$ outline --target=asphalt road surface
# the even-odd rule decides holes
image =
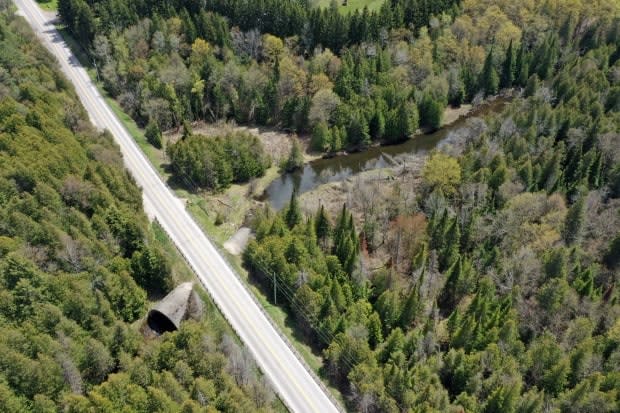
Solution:
[[[108,106],[87,74],[53,26],[54,16],[41,12],[34,0],[14,0],[20,14],[24,16],[47,49],[57,58],[64,73],[73,83],[77,92],[93,123],[98,127],[108,129],[120,147],[126,166],[142,189],[145,211],[156,218],[192,267],[201,283],[205,287],[228,321],[253,355],[258,365],[288,408],[295,412],[309,412],[326,413],[338,411],[337,405],[328,396],[326,392],[304,366],[270,322],[246,288],[185,209],[184,205],[169,189]]]

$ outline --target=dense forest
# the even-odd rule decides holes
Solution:
[[[247,182],[253,178],[262,176],[271,163],[259,139],[254,135],[247,133],[236,133],[221,137],[212,138],[192,134],[186,127],[186,131],[180,140],[166,147],[173,174],[182,184],[192,189],[204,188],[215,190],[226,188],[232,183]]]
[[[386,182],[394,191],[388,198],[369,197],[361,190],[335,213],[323,207],[306,215],[295,194],[283,212],[262,210],[252,216],[254,236],[242,257],[251,277],[292,317],[301,336],[324,357],[323,375],[342,391],[351,410],[367,412],[620,412],[620,160],[620,7],[616,1],[389,0],[377,11],[360,10],[342,14],[335,5],[317,9],[304,0],[223,0],[191,1],[59,0],[59,12],[70,31],[90,55],[105,90],[143,127],[154,146],[162,147],[161,130],[184,128],[183,138],[165,147],[175,173],[190,186],[217,190],[262,174],[269,162],[257,140],[241,133],[212,139],[190,133],[189,121],[232,119],[241,124],[267,125],[309,135],[313,149],[328,152],[403,141],[420,128],[438,129],[447,105],[476,104],[503,91],[513,96],[504,112],[473,122],[429,156],[413,189]],[[246,398],[256,388],[236,379],[248,404],[269,398]],[[148,241],[133,247],[139,255],[151,250]],[[130,263],[127,277],[145,283]],[[150,365],[158,378],[168,370]],[[135,349],[133,359],[149,358]],[[184,390],[197,400],[190,384]],[[136,376],[120,368],[129,381]]]
[[[121,155],[108,133],[100,133],[91,126],[69,83],[60,73],[53,58],[47,54],[25,22],[7,9],[10,2],[0,2],[0,412],[159,412],[272,411],[280,406],[268,384],[259,376],[247,350],[241,347],[221,316],[210,305],[202,321],[188,321],[176,332],[157,339],[145,339],[141,333],[142,319],[150,307],[149,296],[162,296],[177,280],[170,256],[155,236],[142,210],[142,194],[123,167]]]
[[[580,2],[532,2],[517,7],[508,2],[395,0],[386,2],[377,13],[364,10],[341,14],[336,7],[314,9],[301,0],[176,2],[60,0],[59,11],[69,28],[91,56],[104,87],[140,125],[155,123],[162,130],[181,127],[183,121],[232,119],[241,124],[270,125],[290,131],[312,134],[312,147],[319,152],[363,148],[375,142],[394,143],[408,139],[419,127],[431,129],[439,128],[446,105],[458,106],[465,102],[477,102],[506,88],[525,87],[532,76],[546,82],[563,59],[565,50],[587,50],[603,41],[618,41],[613,1],[596,1],[588,11]]]
[[[599,15],[600,1],[569,13],[570,18],[548,34],[542,33],[538,51],[528,56],[530,76],[522,77],[524,88],[503,113],[476,122],[451,143],[443,146],[428,158],[414,195],[395,185],[391,198],[346,205],[333,217],[323,207],[305,217],[295,196],[281,213],[265,210],[254,219],[255,238],[244,253],[244,260],[254,279],[270,292],[276,279],[277,302],[287,309],[306,338],[325,356],[325,375],[346,394],[350,409],[366,412],[428,411],[439,412],[616,412],[620,410],[620,278],[620,53],[618,7]],[[509,41],[503,64],[493,83],[514,82],[523,66],[524,45]],[[386,264],[374,269],[368,265],[380,249],[389,256]],[[595,18],[613,23],[586,25]],[[476,10],[482,15],[485,2],[479,1]],[[505,11],[527,8],[521,3]],[[545,25],[545,15],[538,15],[538,23]]]
[[[395,0],[386,2],[378,12],[357,11],[342,15],[336,7],[312,8],[300,0],[176,2],[59,0],[59,13],[72,33],[89,52],[102,85],[139,124],[166,130],[181,127],[185,121],[232,119],[241,124],[267,125],[311,135],[311,148],[322,152],[361,149],[375,143],[397,143],[409,138],[419,128],[438,129],[447,105],[458,107],[465,102],[477,102],[504,89],[525,88],[529,82],[547,81],[568,51],[589,50],[602,42],[619,42],[614,2],[606,0],[596,1],[589,10],[580,3],[537,2],[516,7],[509,2]]]
[[[334,218],[321,209],[312,217],[303,217],[296,199],[280,214],[265,212],[255,220],[256,241],[250,243],[244,258],[254,277],[270,291],[276,275],[279,303],[286,306],[309,340],[324,351],[326,374],[350,396],[352,407],[360,411],[399,411],[538,412],[546,406],[561,412],[612,412],[620,410],[620,305],[617,287],[620,264],[620,149],[618,142],[619,108],[617,98],[620,66],[617,62],[617,49],[604,46],[568,62],[549,86],[531,87],[532,97],[515,101],[504,115],[490,120],[487,131],[471,139],[462,155],[435,153],[424,168],[423,187],[413,208],[400,209],[401,201],[377,206],[390,214],[393,256],[387,268],[374,271],[364,267],[365,258],[373,254],[373,239],[379,239],[371,213],[361,219],[361,232],[346,207]]]

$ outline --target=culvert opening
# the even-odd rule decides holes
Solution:
[[[175,325],[167,316],[156,310],[151,310],[148,315],[147,320],[148,325],[152,330],[158,334],[162,334],[166,332],[172,332],[177,330],[177,327]]]

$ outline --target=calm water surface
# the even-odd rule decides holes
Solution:
[[[303,169],[290,173],[283,174],[269,185],[262,196],[263,200],[268,201],[274,210],[279,210],[289,202],[291,195],[294,190],[299,194],[310,191],[320,185],[331,182],[341,181],[359,172],[383,168],[393,165],[391,158],[403,154],[418,154],[422,155],[434,148],[453,131],[463,126],[468,118],[483,116],[490,113],[497,113],[503,108],[507,101],[503,99],[497,99],[492,102],[477,107],[468,115],[432,133],[417,135],[402,144],[386,146],[373,147],[364,151],[327,159],[321,159],[305,164]]]

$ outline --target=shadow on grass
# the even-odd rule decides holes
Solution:
[[[201,191],[202,188],[192,183],[189,178],[185,178],[175,173],[174,169],[170,163],[163,163],[160,165],[166,176],[166,183],[172,191],[176,191],[181,190],[186,192],[192,195],[198,195]]]

